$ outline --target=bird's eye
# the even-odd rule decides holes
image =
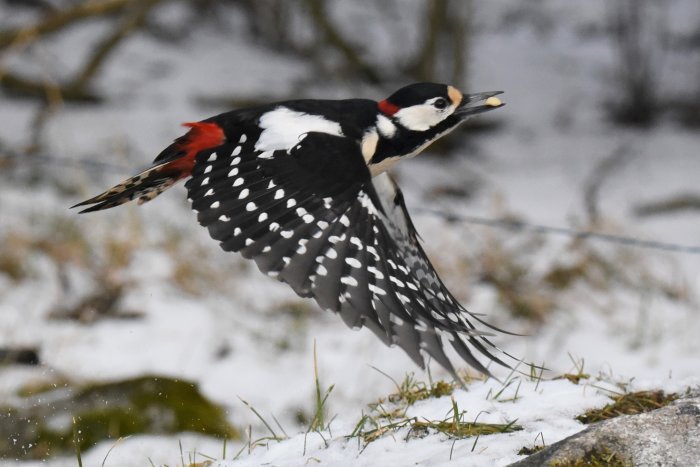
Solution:
[[[438,98],[433,102],[434,107],[441,110],[446,108],[448,104],[446,99],[442,98]]]

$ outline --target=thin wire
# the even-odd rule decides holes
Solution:
[[[658,250],[670,252],[693,254],[700,254],[700,245],[685,245],[667,242],[639,239],[639,238],[609,234],[592,231],[583,231],[570,228],[550,226],[509,219],[496,219],[452,213],[429,208],[412,208],[412,211],[439,216],[451,222],[462,222],[515,231],[528,231],[546,234],[554,234],[577,239],[596,240],[633,247]]]
[[[413,212],[434,215],[451,222],[461,222],[514,231],[529,231],[549,235],[558,235],[578,239],[595,240],[632,247],[657,250],[669,252],[691,254],[700,254],[700,245],[687,245],[651,240],[646,240],[633,237],[623,236],[592,231],[582,231],[571,228],[551,226],[510,219],[497,219],[452,213],[430,208],[417,207],[410,210]],[[82,159],[59,158],[51,156],[39,155],[23,156],[10,152],[0,153],[0,159],[12,159],[22,162],[48,163],[57,165],[79,167],[93,171],[108,171],[122,173],[129,173],[133,170],[126,166]]]

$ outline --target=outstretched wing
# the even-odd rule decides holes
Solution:
[[[495,362],[508,366],[493,354],[499,351],[472,322],[481,320],[458,304],[439,279],[418,241],[400,192],[388,176],[382,175],[372,179],[357,142],[340,136],[313,132],[305,135],[297,145],[288,150],[257,152],[243,144],[227,144],[199,153],[187,189],[199,221],[225,251],[235,251],[256,262],[261,271],[289,284],[299,296],[313,297],[322,308],[338,313],[351,328],[368,327],[388,345],[398,344],[419,365],[424,368],[422,349],[456,377],[454,367],[443,350],[444,340],[448,341],[465,361],[486,375],[490,373],[473,354],[473,349]]]

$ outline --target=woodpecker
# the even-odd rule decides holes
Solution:
[[[312,298],[324,309],[337,313],[350,328],[370,328],[386,345],[399,345],[422,369],[427,355],[459,379],[444,346],[451,345],[465,362],[486,375],[491,373],[475,354],[510,368],[504,357],[513,358],[493,344],[488,337],[501,330],[460,305],[439,278],[422,247],[398,186],[386,172],[397,160],[413,157],[470,117],[505,105],[496,97],[501,91],[465,95],[452,85],[421,83],[405,86],[384,100],[355,99],[339,100],[292,100],[226,112],[199,122],[184,124],[191,129],[155,157],[153,166],[103,193],[72,207],[90,205],[80,213],[109,209],[135,199],[141,204],[152,199],[177,182],[185,179],[188,197],[200,223],[225,251],[237,252],[254,261],[262,272],[288,284],[299,296]]]

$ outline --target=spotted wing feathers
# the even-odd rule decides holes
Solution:
[[[496,354],[500,352],[485,336],[489,333],[475,328],[471,318],[478,319],[458,304],[439,279],[419,244],[399,190],[387,176],[372,178],[362,156],[359,144],[353,140],[324,133],[310,133],[289,150],[257,152],[243,144],[227,144],[199,153],[191,177],[186,186],[199,221],[224,250],[241,252],[244,257],[253,259],[262,271],[287,283],[301,296],[312,297],[325,309],[338,313],[347,325],[354,328],[368,327],[388,345],[399,345],[419,366],[424,367],[424,352],[456,376],[454,368],[443,347],[447,341],[467,363],[488,375],[488,370],[473,354],[473,349],[490,359],[507,366]]]

